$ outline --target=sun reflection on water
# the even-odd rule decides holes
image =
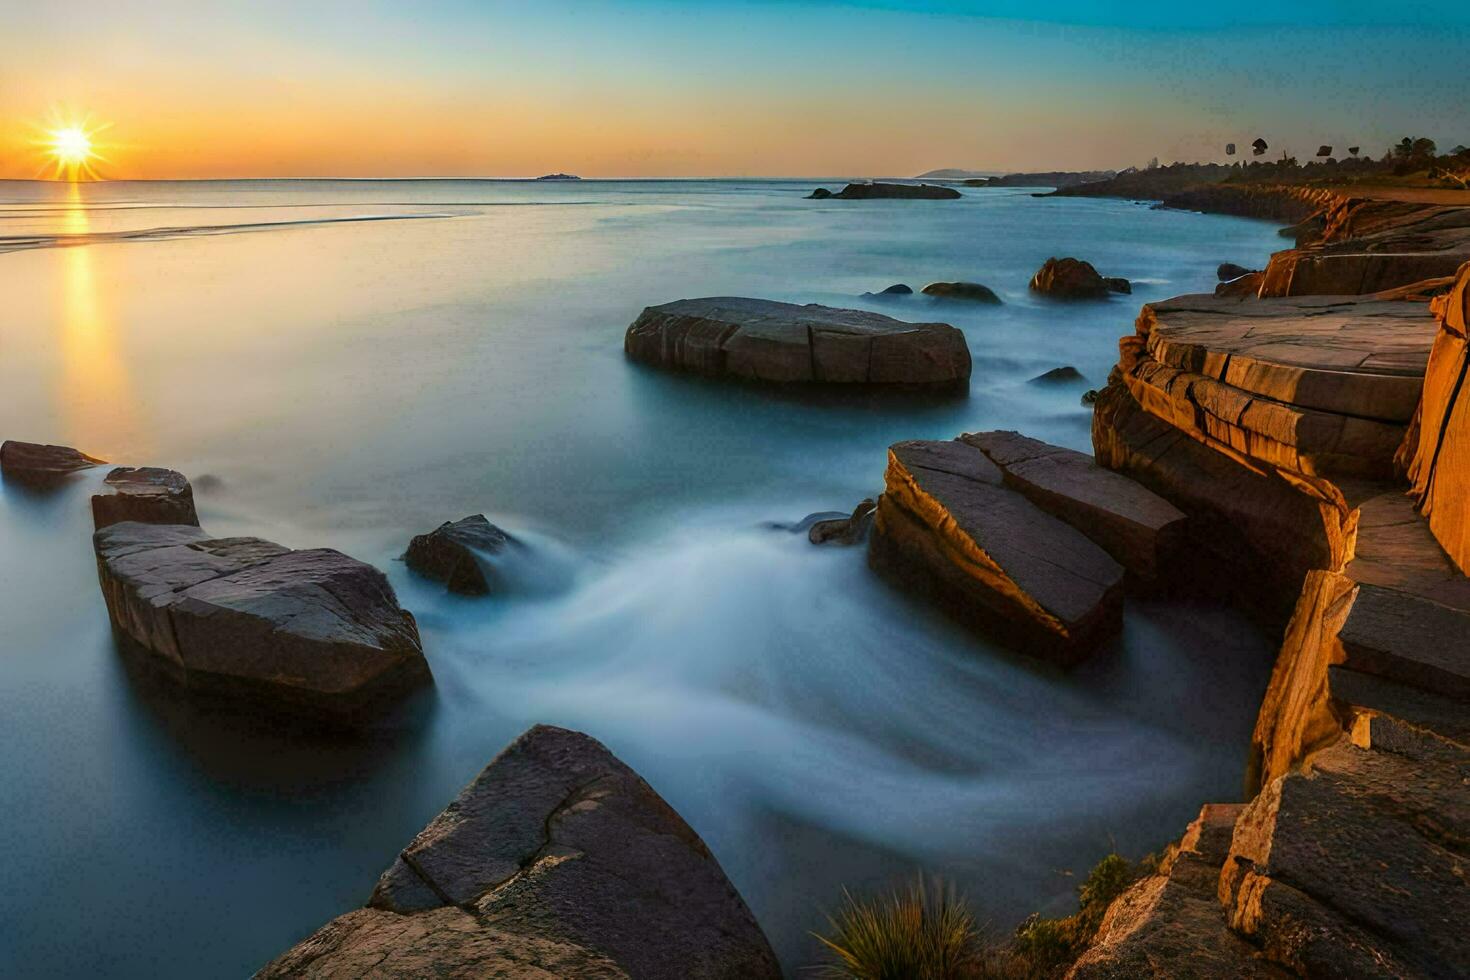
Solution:
[[[96,256],[92,246],[78,245],[60,250],[62,289],[60,343],[61,364],[56,393],[66,439],[74,446],[104,454],[130,443],[137,431],[135,404],[126,366],[119,351],[115,325],[97,279]],[[79,183],[69,184],[63,221],[64,234],[83,236],[91,232],[91,224]]]

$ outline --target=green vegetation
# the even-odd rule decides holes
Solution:
[[[845,891],[842,907],[832,919],[828,936],[816,936],[832,954],[832,962],[822,967],[822,975],[839,980],[1050,980],[1061,975],[1093,941],[1109,905],[1131,884],[1157,868],[1152,857],[1134,864],[1112,853],[1094,867],[1080,887],[1078,912],[1065,918],[1047,919],[1032,914],[1018,929],[1011,943],[990,938],[975,920],[961,895],[937,882],[926,885],[922,878],[904,890],[862,902]]]

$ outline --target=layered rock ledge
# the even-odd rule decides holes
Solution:
[[[313,716],[353,718],[430,679],[413,615],[400,608],[387,579],[375,569],[329,548],[297,551],[254,537],[212,538],[196,526],[127,522],[106,525],[94,535],[99,581],[112,623],[125,647],[141,653],[147,662],[190,690],[238,698]]]
[[[944,323],[909,323],[871,312],[734,297],[682,300],[645,309],[627,330],[624,350],[632,360],[662,368],[713,377],[762,382],[962,388],[970,378],[971,358],[963,333]]]
[[[99,530],[110,525],[129,521],[158,524],[199,525],[191,483],[177,471],[154,467],[119,467],[111,471],[104,480],[107,491],[93,496],[91,500],[95,528]]]
[[[649,980],[779,980],[782,974],[768,943],[748,909],[700,838],[648,784],[590,736],[538,725],[509,745],[450,805],[410,842],[379,880],[366,907],[337,917],[262,969],[256,977],[421,977],[634,978]]]
[[[921,594],[996,640],[1028,654],[1063,664],[1078,662],[1121,628],[1124,570],[1109,554],[1075,528],[1052,516],[1004,483],[1001,470],[978,448],[963,441],[939,442],[902,442],[890,447],[884,494],[880,496],[870,540],[869,563],[875,571],[897,586]]]

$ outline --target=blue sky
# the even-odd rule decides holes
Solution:
[[[602,3],[347,0],[224,2],[205,0],[74,0],[64,4],[14,4],[0,38],[0,175],[23,176],[27,133],[57,111],[110,122],[114,176],[196,176],[406,173],[512,175],[563,169],[598,175],[897,174],[948,166],[995,170],[1104,167],[1219,156],[1224,143],[1263,136],[1273,145],[1307,155],[1322,143],[1380,148],[1405,134],[1470,144],[1470,4],[1357,2],[1284,4],[859,2],[816,4],[788,0]]]

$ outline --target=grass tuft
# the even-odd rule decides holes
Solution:
[[[921,877],[905,889],[862,902],[844,889],[842,906],[830,919],[829,935],[817,935],[834,959],[821,969],[821,976],[851,980],[972,980],[980,976],[986,956],[984,938],[965,902],[952,887],[936,880],[928,883]]]

